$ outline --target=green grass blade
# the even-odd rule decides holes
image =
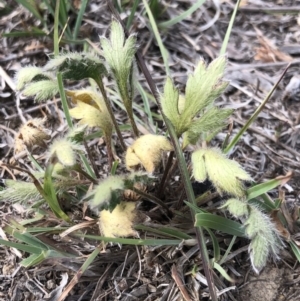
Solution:
[[[25,8],[35,16],[33,17],[35,17],[42,22],[45,27],[45,24],[46,26],[45,21],[39,12],[37,6],[37,2],[33,0],[16,0],[16,2],[23,6]]]
[[[243,127],[241,129],[231,141],[224,151],[225,154],[229,152],[237,143],[245,132],[247,130],[257,117],[271,97],[273,93],[286,73],[290,65],[291,64],[289,64],[284,71],[278,80],[274,85],[271,90],[267,95],[263,101]]]
[[[183,232],[173,228],[169,227],[160,227],[156,229],[154,228],[142,225],[137,225],[136,224],[135,229],[139,230],[146,231],[158,234],[162,234],[161,235],[174,237],[180,239],[192,239],[193,237]]]
[[[220,52],[220,56],[225,54],[228,44],[232,29],[235,19],[241,0],[238,0],[236,4],[232,15],[226,32],[222,45]]]
[[[79,280],[84,273],[93,262],[100,252],[100,247],[96,247],[96,249],[89,255],[84,263],[74,276],[62,293],[59,300],[65,300],[69,293],[75,285]]]
[[[70,228],[68,227],[30,227],[26,229],[27,233],[59,233],[68,229]]]
[[[33,254],[26,258],[21,261],[20,264],[24,267],[28,268],[35,265],[40,263],[47,258],[46,257],[45,253],[47,252],[42,252],[39,254]]]
[[[199,0],[194,4],[189,8],[189,9],[185,11],[181,14],[167,21],[159,23],[158,25],[160,28],[164,28],[169,27],[179,22],[180,22],[197,10],[205,1],[206,0]]]
[[[114,175],[112,176],[116,175],[116,171],[119,164],[119,162],[118,161],[114,161],[111,169],[111,175]]]
[[[164,64],[166,73],[169,77],[170,74],[170,71],[168,63],[168,57],[169,55],[167,50],[163,44],[160,36],[159,31],[151,10],[146,0],[142,0],[144,4],[149,20],[155,37],[157,42],[160,49],[161,54],[163,59]]]
[[[73,127],[73,125],[71,117],[69,111],[69,109],[65,92],[63,82],[61,71],[57,73],[57,78],[59,87],[59,91],[61,99],[61,101],[64,113],[69,129],[72,129]]]
[[[256,207],[261,208],[259,209],[268,213],[271,213],[271,211],[276,209],[275,203],[268,201],[270,202],[261,201],[261,198],[258,199],[256,198],[249,200],[248,203],[255,206]]]
[[[146,93],[143,88],[140,84],[141,83],[137,82],[136,87],[139,93],[142,98],[144,106],[144,111],[147,115],[147,120],[150,125],[150,126],[154,127],[154,123],[150,106],[149,100]]]
[[[235,282],[234,279],[232,279],[224,269],[216,262],[215,261],[213,265],[214,269],[215,269],[228,281],[233,283]]]
[[[54,19],[54,30],[53,35],[54,51],[54,55],[57,56],[59,55],[59,16],[60,0],[57,0],[56,3]]]
[[[107,242],[132,245],[138,245],[159,246],[165,246],[178,245],[183,241],[181,240],[177,240],[157,239],[136,239],[116,238],[112,238],[100,236],[92,235],[76,234],[76,236],[83,237],[100,241]]]
[[[88,1],[89,0],[85,0],[81,1],[81,6],[77,16],[75,25],[73,33],[73,39],[77,39],[80,27],[82,23],[82,21],[86,8]]]
[[[52,157],[46,168],[45,174],[44,185],[44,191],[46,195],[46,200],[49,206],[55,215],[60,218],[68,222],[70,222],[70,220],[68,216],[64,213],[59,204],[54,187],[52,179],[52,174],[54,167],[56,158]]]
[[[23,38],[30,37],[34,37],[47,36],[47,33],[46,33],[42,30],[37,31],[37,30],[33,31],[13,31],[9,33],[4,33],[0,35],[3,37],[19,37]]]
[[[289,244],[294,254],[298,261],[299,263],[300,261],[300,250],[298,246],[292,241],[290,241]]]
[[[219,264],[222,265],[225,261],[229,254],[235,242],[237,237],[235,236],[233,236],[229,245],[224,255],[220,261]]]
[[[68,12],[66,4],[69,2],[67,0],[57,0],[57,2],[59,1],[59,15],[60,23],[62,24],[63,28],[66,26],[66,33],[68,38],[72,38],[72,35],[71,30],[68,24]]]
[[[29,158],[31,161],[33,165],[38,171],[43,173],[44,171],[43,169],[37,161],[31,154],[31,153],[28,154]]]
[[[213,245],[214,255],[214,259],[215,261],[219,261],[221,255],[220,254],[220,247],[217,239],[213,232],[208,228],[205,228],[205,229],[209,234],[211,238]]]
[[[247,195],[247,200],[250,200],[259,196],[273,189],[282,184],[282,180],[280,179],[273,179],[266,182],[253,186],[246,191]]]
[[[196,215],[196,220],[195,225],[198,226],[204,227],[216,230],[232,235],[240,237],[245,237],[245,232],[241,224],[223,217],[219,216],[209,213],[199,213],[197,214]]]
[[[135,0],[131,9],[130,14],[127,20],[126,24],[126,28],[129,29],[133,21],[134,15],[137,9],[138,5],[140,1],[141,0]]]
[[[41,249],[30,245],[27,245],[13,242],[5,240],[4,240],[0,238],[0,245],[3,245],[9,247],[15,248],[19,250],[24,251],[31,254],[37,254],[41,253]]]

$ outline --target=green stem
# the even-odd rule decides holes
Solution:
[[[111,169],[113,164],[113,153],[112,148],[111,135],[106,135],[105,133],[105,141],[107,149],[107,153],[108,159],[109,168]]]
[[[121,132],[116,120],[109,101],[107,97],[107,95],[101,78],[97,77],[99,78],[94,78],[100,90],[109,113],[113,123],[123,151],[127,150],[126,149],[126,146],[123,139]]]
[[[60,0],[57,0],[56,3],[55,11],[54,22],[53,42],[54,44],[54,54],[55,56],[59,55],[59,37],[58,33],[59,21],[59,16]]]
[[[73,129],[73,126],[69,110],[66,96],[65,91],[63,84],[63,81],[61,72],[58,72],[57,75],[57,79],[59,88],[60,98],[61,96],[61,101],[64,113],[69,129]]]
[[[133,113],[132,108],[132,107],[127,108],[127,106],[125,106],[128,116],[129,117],[133,132],[136,138],[140,137],[139,136],[139,131],[135,122]],[[124,104],[127,102],[123,101]]]
[[[172,124],[168,118],[164,115],[162,109],[161,111],[164,119],[174,146],[176,155],[178,161],[179,167],[187,196],[189,203],[190,203],[197,207],[197,204],[195,198],[194,192],[191,184],[190,177],[187,166],[174,128]],[[215,291],[209,259],[202,227],[197,226],[199,227],[195,227],[195,230],[198,243],[202,260],[204,272],[207,279],[209,290],[211,294],[211,298],[213,301],[217,301],[218,299]],[[195,223],[195,214],[194,209],[190,208],[193,223]]]

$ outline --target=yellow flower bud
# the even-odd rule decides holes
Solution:
[[[125,160],[126,160],[126,167],[130,170],[135,169],[141,164],[145,168],[148,173],[153,173],[155,169],[159,164],[161,160],[161,155],[163,151],[171,151],[173,148],[171,144],[166,137],[157,135],[148,134],[142,136],[135,141],[130,147],[128,147]]]

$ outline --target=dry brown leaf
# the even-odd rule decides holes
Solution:
[[[14,153],[17,154],[27,149],[26,148],[26,147],[30,147],[34,145],[44,146],[45,144],[44,140],[48,140],[51,136],[46,133],[46,129],[44,126],[46,119],[39,118],[35,118],[28,121],[23,125],[20,128],[15,138]]]
[[[257,60],[265,62],[279,62],[277,61],[289,62],[293,60],[291,56],[280,51],[268,38],[264,37],[262,33],[259,29],[255,28],[256,30],[257,36],[259,41],[261,45],[260,47],[255,48],[256,52],[254,59]]]
[[[272,210],[271,214],[270,216],[278,231],[280,235],[281,236],[287,241],[291,240],[290,239],[291,234],[289,232],[283,225],[278,216],[278,210]]]

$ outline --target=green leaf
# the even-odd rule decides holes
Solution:
[[[220,208],[225,208],[234,216],[239,218],[243,217],[247,217],[249,212],[248,211],[248,204],[244,201],[239,199],[233,198],[231,198],[227,200]]]
[[[179,91],[176,89],[171,79],[168,77],[165,84],[164,88],[164,92],[162,96],[161,97],[161,101],[162,109],[167,118],[170,120],[175,128],[176,132],[178,132],[177,125],[179,124],[179,120],[180,116],[178,110]]]
[[[0,201],[11,202],[25,202],[30,200],[34,202],[35,202],[41,199],[41,197],[33,182],[18,181],[7,179],[6,178],[5,183],[5,184],[7,188],[1,191],[0,192]]]
[[[184,125],[187,120],[191,120],[205,108],[212,104],[215,99],[225,90],[228,84],[227,82],[223,82],[222,78],[224,74],[226,64],[226,60],[225,56],[221,56],[213,61],[207,68],[205,62],[201,60],[195,70],[193,75],[190,75],[187,82],[186,87],[185,95],[186,101],[184,110],[182,114],[181,123],[180,127]]]
[[[199,0],[195,3],[188,9],[179,15],[169,20],[158,24],[159,28],[164,28],[169,27],[176,24],[180,22],[197,10],[205,1],[206,0]]]
[[[38,3],[36,1],[32,0],[16,0],[16,2],[17,2],[24,7],[30,12],[40,21],[45,25],[45,21],[44,19],[39,12],[38,7]]]
[[[44,189],[44,196],[49,206],[55,215],[60,218],[68,222],[70,222],[70,221],[69,217],[65,214],[61,208],[57,198],[55,189],[53,183],[52,179],[52,175],[54,168],[55,163],[57,162],[57,158],[53,155],[46,168],[45,175],[43,191]]]
[[[266,182],[253,186],[246,191],[247,195],[247,200],[250,200],[255,198],[263,194],[268,192],[273,189],[282,184],[282,179],[273,179]]]
[[[223,217],[208,213],[199,213],[194,217],[196,217],[195,226],[207,227],[208,228],[216,230],[232,235],[241,237],[245,237],[245,232],[242,225],[236,222]]]
[[[300,261],[300,251],[299,247],[294,243],[296,242],[290,241],[289,244],[294,254],[298,261],[299,263]]]
[[[128,113],[131,114],[132,100],[133,92],[133,70],[134,58],[136,51],[136,35],[130,35],[125,41],[125,35],[122,27],[120,23],[115,20],[113,20],[111,24],[111,29],[110,40],[104,37],[100,39],[101,46],[103,51],[103,55],[116,82],[118,90]]]
[[[92,198],[89,203],[91,209],[96,211],[96,212],[100,211],[104,209],[109,210],[111,213],[115,207],[122,201],[122,195],[125,188],[124,177],[120,176],[111,176],[106,179],[102,181],[99,185],[97,185],[93,191],[88,194],[86,198]]]
[[[220,248],[217,238],[214,234],[210,229],[206,227],[205,229],[209,234],[211,238],[213,244],[214,256],[214,261],[219,261],[220,257]]]
[[[228,159],[221,151],[220,149],[214,148],[203,148],[193,152],[192,157],[193,174],[195,178],[195,180],[201,182],[205,180],[204,177],[205,175],[203,170],[201,173],[201,169],[203,169],[203,165],[205,165],[205,169],[209,179],[213,184],[219,193],[221,194],[225,192],[234,196],[239,197],[244,197],[245,193],[244,187],[242,181],[250,181],[251,177],[246,173],[236,161]]]
[[[81,80],[86,78],[90,78],[97,79],[102,76],[106,74],[106,69],[103,63],[103,60],[94,54],[82,52],[83,53],[67,53],[59,55],[49,61],[44,68],[44,70],[58,71],[61,72],[64,79],[75,80]]]
[[[217,133],[226,125],[227,118],[232,114],[232,110],[228,109],[222,109],[215,107],[213,107],[208,110],[198,119],[192,121],[188,129],[187,136],[188,134],[188,139],[191,144],[195,144],[197,143],[199,139],[201,134],[205,134],[210,132]]]
[[[33,66],[28,66],[20,69],[17,73],[15,77],[17,83],[16,88],[17,90],[21,90],[25,85],[33,80],[35,80],[34,81],[43,79],[47,80],[52,79],[48,76],[45,76],[43,73],[45,72],[41,68]]]
[[[157,239],[133,239],[119,238],[115,238],[100,236],[93,235],[75,234],[76,236],[83,237],[100,241],[108,242],[131,245],[139,245],[160,246],[165,246],[178,245],[183,242],[181,241],[183,240],[177,240]]]
[[[234,283],[235,281],[234,279],[230,277],[226,271],[216,262],[213,262],[213,268],[217,270],[227,281]]]
[[[171,236],[180,239],[186,239],[184,240],[192,239],[192,236],[189,235],[177,229],[168,227],[163,227],[155,228],[142,225],[136,225],[134,228],[138,230],[140,230],[154,233],[166,236]]]
[[[56,80],[40,80],[40,81],[29,83],[23,91],[24,96],[35,96],[35,100],[38,101],[45,101],[53,98],[55,95],[59,93],[59,89],[58,84]]]
[[[9,247],[16,248],[16,249],[30,253],[32,253],[39,254],[41,251],[41,249],[37,247],[35,247],[31,245],[27,245],[13,242],[5,240],[4,240],[0,238],[0,244]]]

